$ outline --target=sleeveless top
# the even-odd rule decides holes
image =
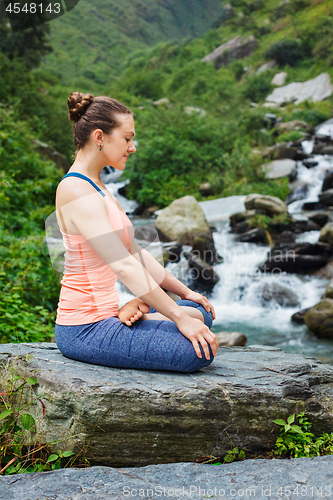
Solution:
[[[60,230],[63,237],[63,242],[66,249],[65,256],[65,267],[63,277],[61,281],[62,286],[58,305],[56,323],[60,325],[77,325],[93,323],[114,316],[118,316],[119,298],[115,285],[117,276],[88,243],[81,234],[74,235],[65,233]],[[108,218],[113,228],[129,251],[130,244],[134,236],[134,230],[131,222],[117,201],[117,207],[112,202],[91,179],[77,172],[70,172],[61,179],[71,176],[79,177],[89,182],[105,198],[108,205]]]

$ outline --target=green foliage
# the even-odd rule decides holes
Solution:
[[[289,65],[294,67],[299,61],[305,57],[305,52],[301,42],[296,39],[285,39],[275,43],[266,51],[265,56],[267,58],[276,60],[279,66]]]
[[[316,126],[321,123],[330,118],[330,114],[328,110],[326,113],[319,110],[315,108],[311,109],[312,108],[308,109],[303,109],[295,110],[292,114],[291,120],[292,119],[297,119],[302,120],[314,126]]]
[[[0,459],[0,474],[6,475],[53,470],[61,468],[62,465],[71,466],[77,458],[72,451],[60,451],[56,454],[50,454],[49,449],[50,444],[43,444],[43,439],[38,430],[38,424],[44,419],[45,405],[43,401],[43,396],[36,396],[33,389],[38,383],[34,377],[25,375],[17,371],[15,360],[8,360],[2,367],[0,394],[0,448],[1,452]],[[41,417],[37,420],[29,412],[35,405],[40,405],[41,411]],[[29,355],[25,360],[29,362]],[[37,444],[27,444],[33,442]]]
[[[281,142],[285,142],[296,141],[304,137],[304,134],[301,132],[297,130],[282,134],[281,133],[278,137],[278,141]]]
[[[298,426],[295,422],[295,414],[289,416],[287,420],[279,419],[274,420],[273,422],[281,427],[280,434],[276,441],[275,447],[272,452],[277,455],[292,457],[310,457],[324,455],[329,455],[333,454],[333,433],[325,433],[316,439],[313,433],[309,432],[312,425],[304,415],[304,411],[297,416],[298,420]]]
[[[257,102],[263,101],[267,96],[274,88],[270,82],[272,78],[271,71],[266,71],[261,73],[249,76],[244,83],[244,87],[243,92],[244,97],[252,101]]]

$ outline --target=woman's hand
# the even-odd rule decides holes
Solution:
[[[181,333],[191,341],[198,357],[202,359],[201,349],[200,351],[199,342],[202,347],[205,354],[206,359],[210,359],[210,355],[208,345],[209,344],[211,348],[213,355],[216,356],[219,347],[216,335],[212,332],[209,329],[200,319],[193,318],[186,314],[179,320],[176,324]]]
[[[216,317],[215,312],[213,305],[209,302],[207,298],[200,294],[189,289],[185,294],[183,294],[181,298],[186,300],[190,300],[197,303],[201,304],[205,309],[207,312],[211,312],[213,317],[214,321]]]

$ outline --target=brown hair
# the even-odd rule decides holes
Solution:
[[[69,114],[68,116],[70,120],[74,121],[73,128],[73,139],[75,146],[79,149],[83,148],[89,139],[91,132],[97,128],[101,129],[106,134],[110,134],[112,130],[118,127],[120,123],[117,115],[124,114],[133,116],[133,112],[120,102],[107,96],[100,96],[94,97],[93,94],[85,94],[78,92],[73,92],[68,99]]]

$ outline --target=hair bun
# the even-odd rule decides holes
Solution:
[[[68,114],[68,118],[76,123],[85,112],[92,102],[94,98],[93,94],[84,94],[80,92],[73,92],[68,99],[69,116]]]

